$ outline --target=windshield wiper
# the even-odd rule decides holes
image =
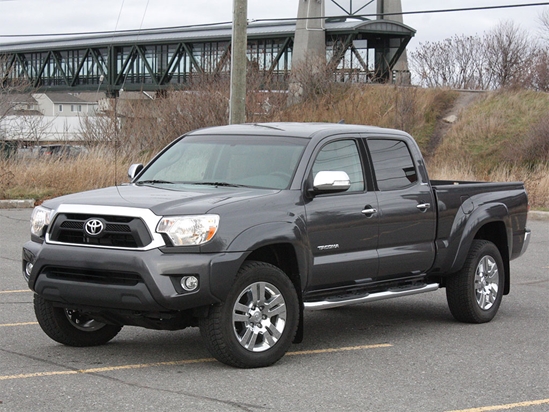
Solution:
[[[248,187],[244,185],[235,184],[226,182],[194,182],[189,184],[198,185],[207,185],[214,186],[219,187],[217,186],[224,187]]]
[[[170,181],[160,180],[145,180],[143,181],[139,181],[135,183],[137,184],[172,184],[174,183]]]

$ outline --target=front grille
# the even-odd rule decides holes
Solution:
[[[152,238],[145,224],[140,218],[134,217],[79,214],[70,213],[68,214],[59,214],[53,223],[50,232],[50,240],[63,243],[72,244],[105,246],[131,248],[139,248],[147,245],[152,242]],[[98,236],[90,236],[85,230],[85,223],[91,219],[100,220],[104,225],[104,229]]]
[[[143,281],[139,274],[131,272],[124,272],[112,271],[106,272],[102,271],[88,270],[76,268],[47,267],[41,272],[51,279],[65,280],[79,282],[110,285],[115,285],[134,286]]]

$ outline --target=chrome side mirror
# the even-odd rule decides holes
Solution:
[[[347,173],[343,171],[319,171],[314,178],[313,187],[315,193],[334,193],[347,191],[351,185],[350,179]]]
[[[143,164],[138,163],[140,164],[132,164],[129,168],[128,173],[128,177],[132,180],[141,172],[144,166],[143,165]]]

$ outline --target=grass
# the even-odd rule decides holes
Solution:
[[[447,135],[437,152],[436,156],[458,164],[464,159],[474,158],[473,165],[478,174],[482,174],[498,167],[504,158],[507,162],[512,159],[513,155],[517,154],[518,142],[526,136],[531,128],[549,115],[549,94],[530,91],[501,91],[487,94],[464,112],[461,118]]]
[[[76,192],[110,186],[114,184],[128,181],[127,174],[128,165],[126,159],[115,159],[105,155],[104,151],[94,151],[75,159],[48,159],[0,160],[0,169],[4,178],[0,178],[0,198],[13,199],[35,199],[39,202],[46,199]]]

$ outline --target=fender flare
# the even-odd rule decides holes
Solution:
[[[302,290],[307,283],[311,259],[310,249],[304,235],[304,231],[292,222],[269,222],[248,228],[235,237],[232,242],[228,245],[226,253],[241,253],[242,257],[237,264],[232,267],[228,270],[223,270],[223,275],[221,280],[218,276],[215,283],[210,284],[211,291],[219,298],[224,300],[230,289],[241,265],[254,251],[266,246],[285,244],[290,245],[294,251],[298,268],[298,279],[294,279],[288,274],[290,278],[294,283],[301,302]],[[224,269],[221,264],[220,269]]]
[[[505,232],[506,238],[504,242],[507,247],[507,252],[512,249],[512,237],[509,233],[510,227],[508,223],[509,217],[509,211],[505,204],[501,203],[493,203],[479,207],[471,213],[464,226],[460,237],[456,252],[453,254],[454,258],[450,267],[447,273],[454,273],[460,270],[463,266],[468,254],[473,241],[481,228],[490,223],[496,223],[500,222],[504,223],[506,229]],[[502,258],[506,260],[504,255]]]

